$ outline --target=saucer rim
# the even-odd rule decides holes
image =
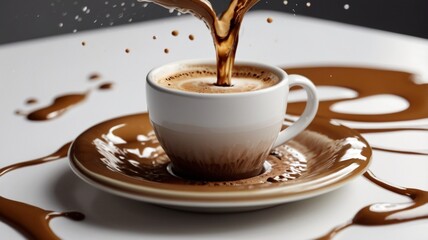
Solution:
[[[342,127],[359,138],[359,140],[366,144],[367,152],[367,159],[363,160],[364,164],[356,164],[355,168],[349,170],[348,173],[342,174],[337,177],[333,176],[329,179],[322,178],[314,179],[322,182],[314,185],[314,181],[288,184],[286,183],[277,183],[272,186],[264,188],[246,189],[235,189],[211,192],[207,191],[198,192],[194,190],[184,189],[175,190],[166,188],[157,188],[153,186],[140,185],[126,182],[103,176],[89,170],[82,166],[76,166],[81,164],[71,151],[76,141],[73,142],[69,150],[69,164],[74,173],[86,182],[98,188],[111,193],[125,197],[147,202],[164,205],[201,208],[208,207],[223,207],[262,206],[279,204],[308,198],[323,194],[334,190],[344,185],[350,181],[363,174],[369,167],[372,161],[372,150],[369,144],[357,131],[343,125],[333,120],[317,117],[321,123]],[[117,121],[131,116],[147,114],[148,113],[138,113],[114,118],[102,122],[93,126],[86,130],[76,138],[76,140],[83,134],[97,126],[112,121]],[[133,185],[138,185],[138,189],[129,189]],[[351,165],[334,172],[336,172],[346,169]],[[153,183],[153,181],[145,180],[148,182]],[[162,185],[162,183],[154,183]]]
[[[133,193],[126,189],[121,189],[117,186],[113,186],[108,183],[95,179],[86,175],[75,165],[74,161],[69,161],[70,168],[77,176],[87,183],[94,187],[112,194],[123,197],[154,204],[159,205],[186,207],[197,209],[200,208],[217,208],[240,207],[265,207],[277,205],[289,202],[297,201],[321,195],[333,191],[342,187],[347,183],[362,175],[368,169],[372,159],[372,157],[370,157],[365,168],[349,177],[315,189],[311,189],[297,193],[282,195],[280,189],[273,188],[278,192],[278,195],[272,196],[261,194],[265,198],[257,199],[247,199],[243,200],[229,199],[222,197],[219,200],[205,191],[206,199],[168,199],[160,197],[151,197],[144,193],[146,192]],[[184,192],[180,191],[166,190],[170,193],[181,194]],[[261,191],[259,189],[254,191]]]

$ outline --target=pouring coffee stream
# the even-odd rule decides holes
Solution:
[[[138,0],[141,2],[152,2],[167,8],[177,10],[184,13],[190,13],[203,20],[211,32],[216,51],[217,65],[217,81],[216,85],[221,86],[231,86],[232,70],[234,64],[235,56],[238,44],[239,32],[245,13],[249,11],[259,0],[232,0],[226,10],[218,17],[210,2],[206,0],[184,0],[180,1],[172,0]]]

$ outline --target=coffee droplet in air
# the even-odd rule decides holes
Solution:
[[[26,100],[26,104],[29,105],[34,104],[38,102],[38,100],[34,98],[30,98]]]
[[[99,91],[100,90],[107,90],[112,89],[113,85],[113,83],[109,82],[101,84],[98,86]]]
[[[82,46],[85,46],[86,44],[85,40],[84,42],[83,40],[81,43]]]
[[[126,53],[129,53],[130,51],[127,47],[125,50]]]
[[[269,23],[272,23],[273,21],[273,19],[269,17],[269,19],[268,17],[266,21]]]
[[[178,36],[179,34],[180,33],[176,30],[174,30],[170,33],[174,36]]]
[[[93,73],[89,75],[88,79],[91,80],[91,81],[100,79],[100,74],[96,73]]]
[[[153,36],[152,39],[155,40],[158,38],[155,36]]]
[[[195,40],[194,39],[194,35],[191,34],[188,36],[191,41]]]
[[[168,54],[169,53],[169,49],[167,48],[165,48],[164,51],[165,54]]]

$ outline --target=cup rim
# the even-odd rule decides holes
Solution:
[[[149,86],[159,91],[175,95],[191,97],[198,98],[217,98],[221,96],[223,98],[230,98],[248,96],[265,94],[265,93],[273,91],[276,89],[288,84],[288,74],[282,69],[276,66],[252,61],[235,61],[235,65],[253,66],[265,69],[269,71],[278,76],[279,82],[269,87],[252,91],[242,92],[220,93],[205,93],[189,92],[181,90],[174,89],[161,86],[155,83],[154,74],[155,74],[165,68],[174,66],[185,65],[216,65],[216,62],[214,60],[206,59],[186,59],[188,60],[183,60],[171,62],[166,64],[156,67],[149,71],[146,77],[146,81]]]

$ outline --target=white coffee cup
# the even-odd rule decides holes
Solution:
[[[298,75],[287,75],[285,71],[277,67],[253,62],[237,62],[234,66],[249,66],[269,72],[277,76],[279,80],[276,84],[259,90],[233,93],[198,93],[169,88],[158,83],[160,79],[185,71],[196,70],[206,67],[216,69],[214,62],[205,60],[188,60],[168,64],[154,69],[148,73],[146,86],[149,117],[158,139],[172,163],[172,169],[177,175],[190,178],[209,180],[230,180],[246,178],[260,174],[263,170],[263,164],[271,149],[283,144],[300,133],[308,126],[315,116],[318,106],[318,100],[315,87],[308,78]],[[286,111],[288,94],[291,86],[302,86],[307,93],[308,98],[305,110],[298,120],[291,126],[281,131]]]

